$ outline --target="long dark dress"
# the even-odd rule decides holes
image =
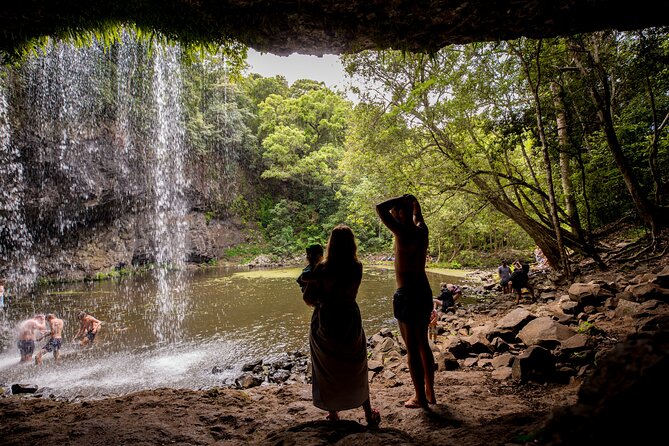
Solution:
[[[369,397],[366,339],[358,306],[355,300],[362,276],[362,264],[355,263],[343,270],[333,271],[327,267],[317,267],[313,274],[318,280],[318,302],[312,316],[310,334],[310,345],[312,364],[312,388],[314,405],[319,408],[330,411],[348,410],[361,406]]]

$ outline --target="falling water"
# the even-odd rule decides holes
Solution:
[[[186,314],[187,302],[184,298],[184,285],[180,274],[185,261],[187,221],[186,222],[187,206],[184,193],[188,185],[184,172],[184,131],[181,109],[181,80],[178,48],[169,46],[155,52],[154,65],[153,89],[156,106],[156,127],[155,132],[153,181],[154,207],[154,239],[159,288],[157,299],[158,314],[155,318],[155,331],[160,341],[165,341],[168,336],[179,337],[181,332],[181,325]],[[167,268],[173,269],[171,275]]]
[[[132,36],[126,31],[122,31],[122,42],[118,47],[117,76],[116,88],[117,102],[117,113],[116,117],[118,129],[117,133],[120,140],[121,158],[129,161],[133,156],[135,147],[130,116],[130,112],[132,105],[132,89],[131,80],[137,67],[138,63],[135,51],[136,46],[132,44]],[[120,163],[120,173],[125,178],[130,179],[130,170],[127,162],[125,163]]]
[[[8,111],[8,105],[3,81],[4,77],[0,71],[0,178],[4,179],[0,192],[0,278],[6,279],[5,294],[0,311],[0,340],[8,338],[13,329],[4,308],[9,303],[9,295],[17,293],[36,277],[36,268],[34,258],[29,255],[22,255],[32,243],[30,234],[25,223],[21,206],[23,175],[22,165],[19,161],[20,154],[18,150],[11,145],[11,140]]]
[[[7,78],[0,77],[0,233],[2,245],[0,275],[16,271],[9,281],[23,280],[32,287],[24,294],[10,292],[16,299],[5,314],[13,325],[33,312],[55,312],[66,321],[67,346],[63,347],[62,366],[38,368],[20,366],[14,340],[0,332],[0,383],[35,382],[42,386],[71,387],[74,395],[84,385],[89,395],[120,387],[127,390],[171,383],[196,387],[218,383],[223,377],[210,374],[213,366],[241,368],[242,362],[276,353],[286,346],[301,344],[308,311],[290,298],[294,290],[293,272],[286,280],[288,310],[265,300],[278,298],[265,292],[273,283],[260,284],[242,278],[258,290],[259,303],[244,297],[241,282],[218,279],[193,282],[192,271],[185,270],[189,204],[185,193],[191,186],[185,170],[189,167],[184,120],[180,47],[154,44],[152,51],[127,32],[121,42],[109,49],[97,44],[82,49],[52,41],[41,55],[32,58]],[[84,264],[106,247],[114,251],[98,257],[111,269],[114,262],[153,263],[153,275],[140,275],[116,281],[37,285],[37,278],[58,272],[88,274],[102,269]],[[215,148],[221,159],[233,161],[220,166],[227,179],[232,177],[243,143],[242,116],[237,108],[225,71],[224,87],[212,93],[222,95],[224,107],[216,111],[224,135]],[[83,350],[70,340],[77,327],[76,313],[83,308],[105,321],[95,349]],[[277,316],[267,319],[267,311],[261,312],[265,325],[258,325],[257,306],[274,308]],[[224,195],[236,187],[233,180],[219,186]],[[233,376],[235,370],[226,368],[225,376]],[[259,327],[272,343],[259,336]],[[285,326],[294,323],[293,336]]]
[[[0,274],[8,282],[6,295],[19,293],[37,278],[36,261],[29,251],[32,244],[32,238],[24,219],[22,203],[24,180],[23,166],[20,161],[20,151],[11,144],[7,96],[3,82],[4,76],[0,72],[0,176],[3,186],[0,190],[0,267]]]
[[[94,221],[104,218],[108,225],[129,225],[117,217],[136,215],[134,233],[146,242],[146,260],[153,262],[158,291],[153,305],[147,306],[147,320],[153,320],[156,339],[162,342],[178,341],[181,325],[188,306],[180,274],[185,262],[188,205],[184,195],[188,184],[185,172],[185,136],[182,108],[180,53],[179,47],[155,44],[151,53],[128,32],[124,32],[121,43],[109,49],[95,41],[90,47],[79,48],[52,40],[41,55],[29,59],[20,69],[13,71],[12,96],[0,84],[0,274],[8,279],[10,292],[17,299],[28,297],[28,288],[34,285],[41,274],[37,267],[45,261],[59,269],[69,264],[72,269],[85,270],[86,264],[71,264],[63,253],[65,245],[76,251],[80,245],[80,234]],[[20,132],[19,144],[12,141],[11,114],[21,117],[16,132]],[[19,284],[25,284],[26,291],[20,293]]]
[[[40,276],[37,258],[48,258],[58,263],[59,248],[53,249],[63,240],[71,239],[81,225],[83,218],[77,210],[81,203],[96,199],[100,191],[99,177],[90,166],[97,166],[107,156],[92,135],[98,123],[104,78],[100,61],[105,55],[100,45],[77,49],[73,46],[51,41],[41,55],[29,59],[13,76],[22,80],[13,84],[17,91],[13,111],[21,121],[18,125],[20,140],[9,150],[20,155],[20,169],[30,174],[14,176],[13,181],[20,186],[14,195],[16,219],[33,209],[32,219],[25,222],[25,231],[19,231],[22,243],[12,245],[14,258],[31,259],[27,268],[24,262],[10,262],[17,272],[12,282],[14,286],[25,284],[26,288]],[[38,223],[47,229],[39,233],[33,226]],[[57,183],[69,186],[56,189]],[[17,287],[16,298],[21,297]]]

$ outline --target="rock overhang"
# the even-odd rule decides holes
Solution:
[[[432,52],[451,44],[514,39],[520,37],[541,38],[611,29],[628,30],[669,25],[669,15],[658,10],[658,4],[649,0],[639,0],[632,4],[611,0],[427,0],[280,0],[124,0],[35,0],[30,2],[15,2],[0,9],[0,21],[4,24],[0,36],[0,50],[10,53],[36,37],[65,35],[69,32],[95,28],[110,23],[133,23],[143,29],[154,30],[176,40],[220,42],[233,39],[259,51],[282,55],[297,53],[317,55],[348,53],[368,49],[391,49]]]

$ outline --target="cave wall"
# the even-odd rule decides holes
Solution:
[[[201,41],[220,42],[235,40],[260,51],[283,55],[295,52],[317,55],[359,51],[365,49],[388,48],[415,51],[433,51],[450,44],[513,39],[521,36],[539,38],[610,29],[629,30],[669,24],[669,15],[658,11],[659,3],[641,0],[633,4],[611,0],[498,0],[493,2],[481,0],[439,0],[417,2],[413,0],[357,0],[349,1],[293,0],[274,1],[260,0],[201,0],[193,3],[176,0],[119,1],[85,0],[37,0],[30,2],[12,2],[0,9],[0,20],[3,24],[3,31],[0,35],[0,56],[12,54],[32,39],[42,36],[65,37],[71,30],[98,29],[112,23],[133,23],[141,28],[159,31],[184,43]]]

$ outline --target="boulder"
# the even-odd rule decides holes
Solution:
[[[518,337],[526,346],[537,345],[541,345],[548,348],[553,348],[561,343],[560,342],[573,336],[577,333],[570,328],[557,322],[549,317],[541,317],[531,321],[518,333]]]

